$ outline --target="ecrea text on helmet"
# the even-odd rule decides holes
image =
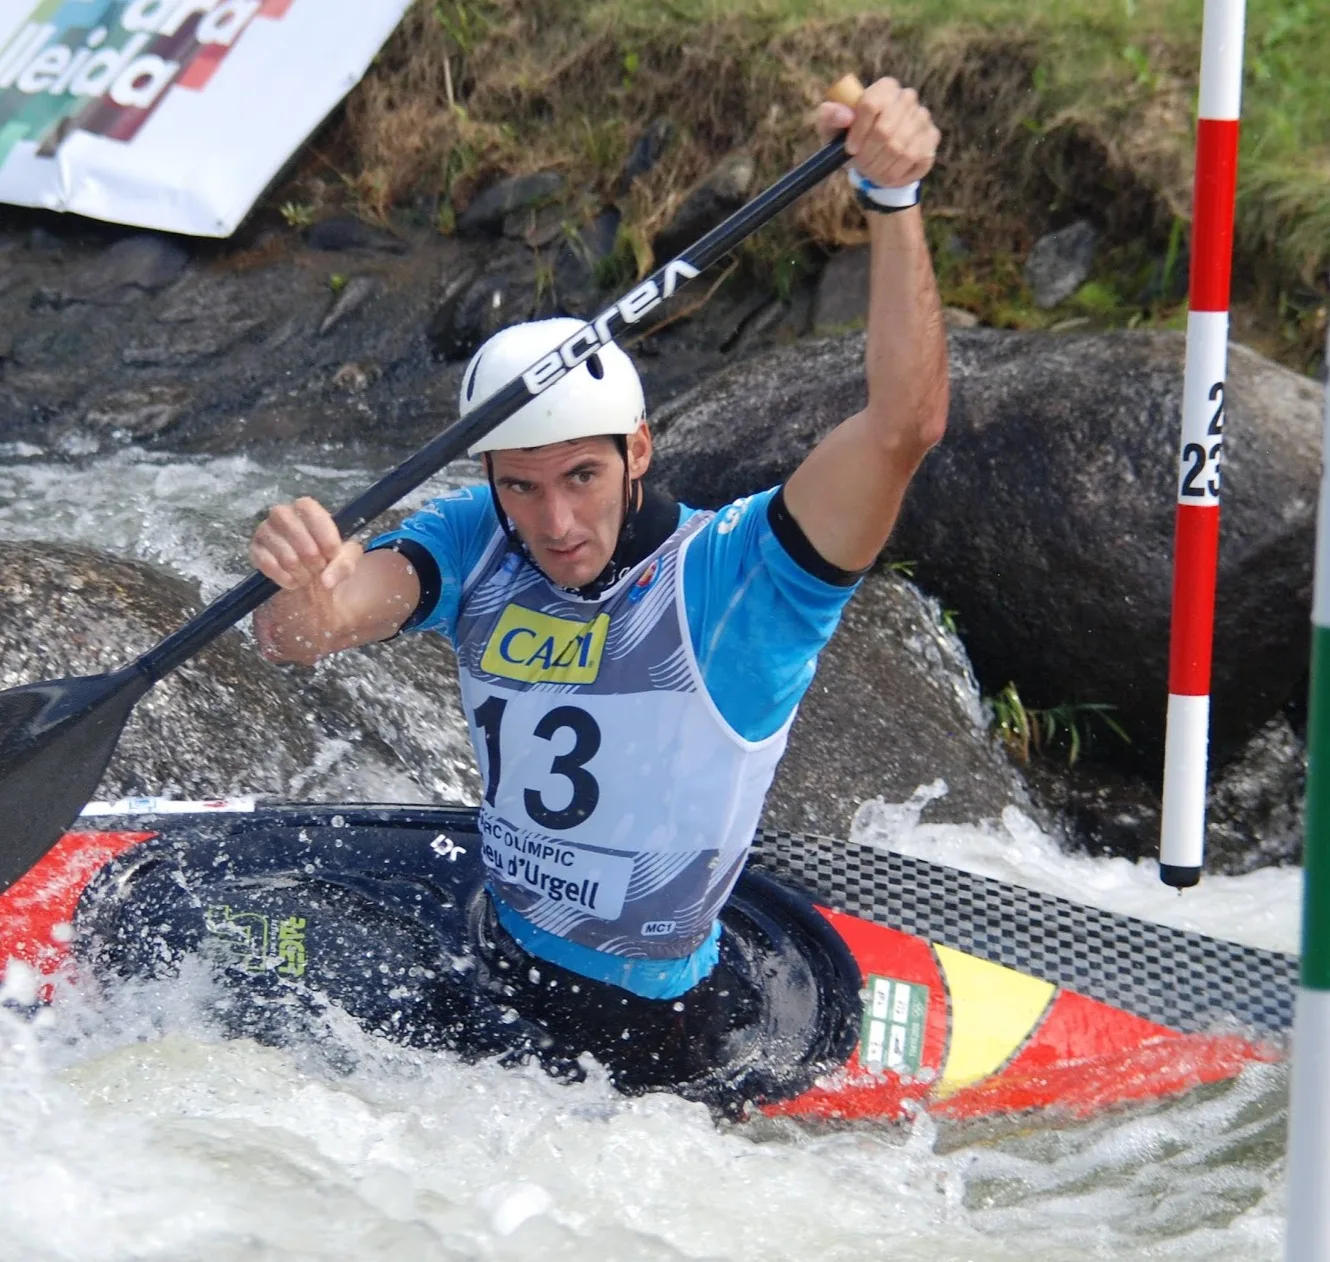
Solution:
[[[699,270],[677,258],[665,266],[659,285],[654,277],[645,281],[590,323],[585,326],[523,374],[523,381],[531,395],[539,394],[602,347],[614,341],[613,325],[617,318],[624,326],[634,324],[672,295],[682,284],[700,275]]]

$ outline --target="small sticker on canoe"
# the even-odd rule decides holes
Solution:
[[[866,992],[859,1055],[860,1065],[874,1071],[888,1070],[904,1075],[916,1074],[921,1068],[929,989],[923,985],[908,983],[877,974],[869,974],[866,980]]]
[[[307,967],[305,936],[307,921],[304,917],[288,917],[277,923],[276,952],[271,954],[270,919],[262,913],[236,910],[225,904],[209,906],[205,912],[205,928],[215,953],[225,965],[254,973],[261,972],[275,965],[278,973],[293,977],[302,977]]]

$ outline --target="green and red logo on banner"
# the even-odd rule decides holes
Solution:
[[[254,19],[281,19],[295,0],[37,0],[27,18],[0,49],[0,166],[17,143],[34,142],[40,155],[52,158],[69,135],[77,130],[121,141],[131,140],[171,87],[200,91]]]

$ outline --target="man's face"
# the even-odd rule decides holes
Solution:
[[[592,437],[527,449],[495,451],[490,457],[500,503],[540,569],[558,585],[579,588],[598,577],[613,555],[624,515],[624,462],[613,438]],[[641,477],[649,463],[651,447],[650,433],[644,425],[628,438],[628,475],[634,479]]]

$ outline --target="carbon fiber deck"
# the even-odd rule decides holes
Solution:
[[[755,840],[751,863],[829,906],[1020,971],[1181,1031],[1199,1031],[1234,1022],[1275,1033],[1291,1028],[1298,975],[1297,957],[1253,948],[1120,915],[907,856],[818,836],[761,830]]]

